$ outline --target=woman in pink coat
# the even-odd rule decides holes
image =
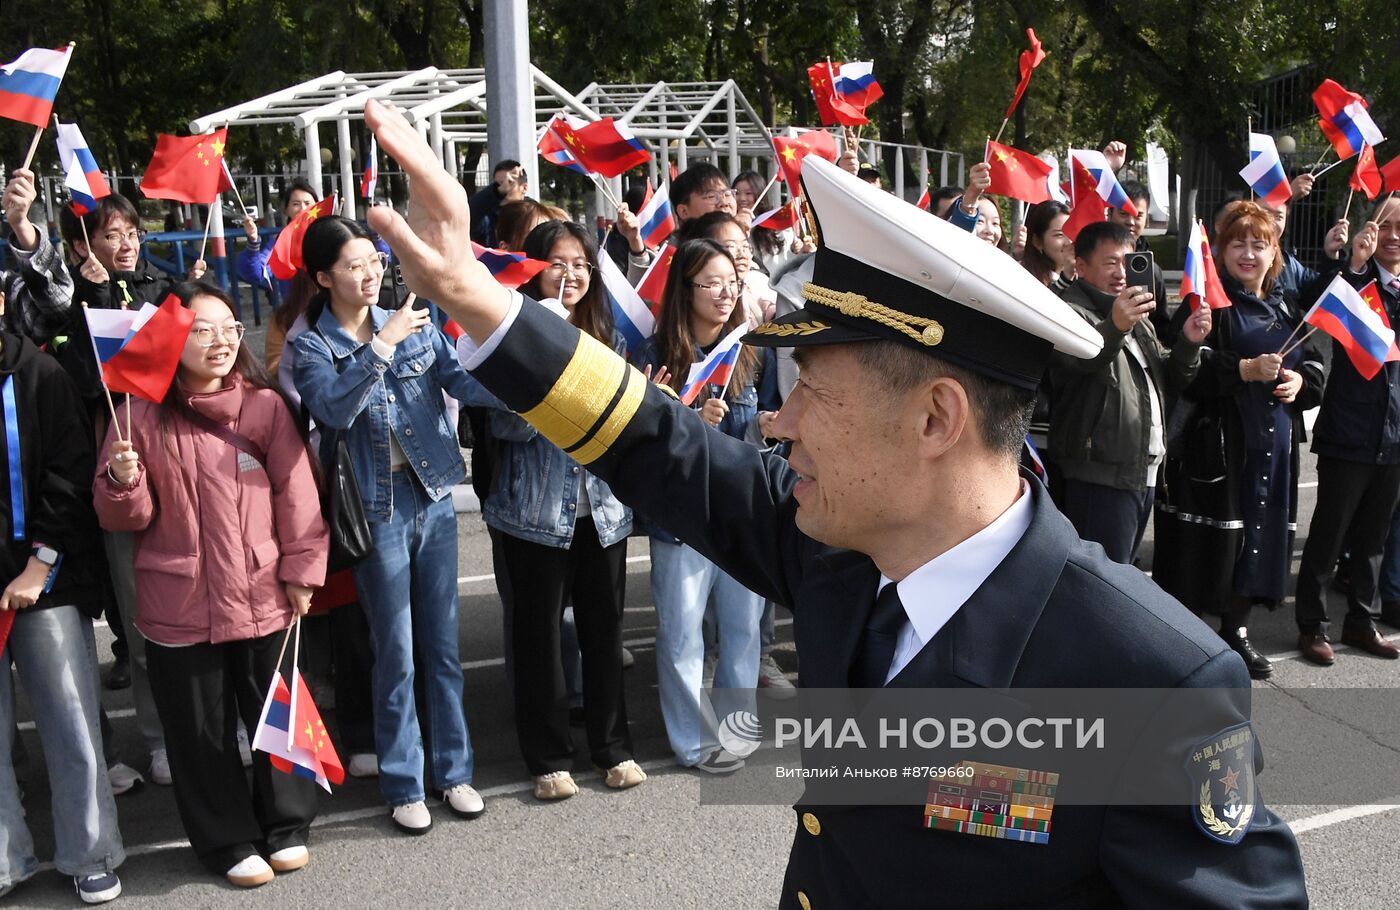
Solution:
[[[181,285],[174,293],[195,316],[173,383],[161,404],[131,400],[131,440],[119,440],[114,431],[128,420],[124,413],[108,432],[106,461],[100,460],[93,495],[101,524],[110,531],[135,531],[136,627],[146,639],[151,686],[166,736],[177,806],[192,846],[204,865],[239,886],[254,887],[307,864],[306,838],[317,807],[317,787],[311,780],[273,770],[265,753],[255,752],[250,793],[236,743],[236,720],[255,730],[285,632],[294,616],[307,613],[313,589],[324,583],[328,544],[314,473],[302,434],[285,399],[241,343],[244,332],[226,295],[214,286],[198,282]]]

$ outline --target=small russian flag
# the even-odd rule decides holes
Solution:
[[[742,338],[749,330],[747,322],[743,322],[721,340],[704,360],[691,366],[686,383],[679,396],[683,404],[691,405],[706,385],[727,386],[742,347]]]
[[[60,160],[64,173],[65,186],[69,191],[72,209],[79,217],[94,210],[98,199],[108,196],[111,192],[77,124],[56,123],[56,139]]]
[[[487,248],[473,241],[472,248],[476,258],[486,266],[498,283],[509,289],[515,289],[528,282],[549,266],[548,262],[532,259],[521,253]]]
[[[281,671],[276,671],[253,736],[252,747],[267,754],[273,767],[283,772],[313,780],[327,791],[331,792],[330,784],[321,763],[311,750],[294,743],[291,729],[293,713],[292,697]]]
[[[1320,115],[1319,126],[1342,161],[1359,153],[1364,143],[1375,146],[1383,142],[1385,137],[1370,115],[1366,102],[1361,96],[1346,89],[1331,79],[1325,79],[1311,95]]]
[[[30,48],[14,61],[0,66],[0,117],[16,120],[41,128],[46,126],[52,114],[52,107],[71,56],[72,45],[59,49]]]
[[[636,360],[646,342],[655,332],[656,318],[651,310],[634,289],[609,255],[599,256],[599,272],[611,304],[615,327],[623,335],[626,342],[629,360]]]
[[[377,183],[378,170],[377,165],[377,138],[371,134],[369,150],[360,188],[362,199],[373,200]]]
[[[1292,190],[1273,139],[1270,135],[1251,132],[1249,136],[1250,163],[1240,171],[1241,177],[1249,184],[1262,203],[1274,209],[1281,208],[1291,200]]]
[[[1303,318],[1305,322],[1318,328],[1330,335],[1340,344],[1358,373],[1368,380],[1373,379],[1388,359],[1395,342],[1395,334],[1370,307],[1359,293],[1339,274],[1332,280],[1319,299]]]
[[[676,226],[668,194],[655,192],[648,182],[646,195],[638,215],[641,239],[647,248],[655,249],[661,246],[675,230]]]

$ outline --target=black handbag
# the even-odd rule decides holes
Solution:
[[[328,573],[349,568],[365,557],[372,549],[372,538],[359,487],[354,472],[349,450],[343,434],[336,433],[328,446],[331,457],[324,467],[322,512],[329,528],[330,542],[328,562]]]

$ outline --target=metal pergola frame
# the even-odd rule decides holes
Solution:
[[[457,147],[465,143],[487,143],[486,71],[482,68],[443,69],[431,66],[411,71],[352,73],[336,71],[190,121],[190,132],[201,135],[223,126],[291,125],[303,135],[307,179],[318,188],[323,186],[321,126],[335,123],[339,178],[347,214],[354,218],[358,204],[350,121],[363,119],[364,104],[372,98],[396,104],[432,146],[450,172],[459,173]],[[747,166],[770,175],[775,173],[770,131],[733,81],[636,84],[591,84],[574,95],[537,68],[531,67],[536,136],[557,112],[592,120],[611,116],[627,126],[653,153],[648,177],[656,184],[672,163],[683,170],[695,157],[710,161],[734,177]],[[963,169],[962,155],[902,145],[896,153],[916,156],[926,174],[931,155],[942,156],[941,175],[945,182],[954,156],[959,176]],[[538,156],[523,156],[533,186],[538,186]],[[896,169],[894,192],[904,195],[903,168]],[[606,213],[602,191],[596,194],[599,213]],[[621,196],[621,180],[614,180],[614,192]],[[223,236],[217,223],[213,233]]]

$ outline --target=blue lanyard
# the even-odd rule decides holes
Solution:
[[[24,540],[26,536],[23,474],[22,469],[17,409],[14,388],[14,377],[12,373],[5,380],[0,390],[0,396],[3,400],[12,520],[12,538],[17,541]]]

